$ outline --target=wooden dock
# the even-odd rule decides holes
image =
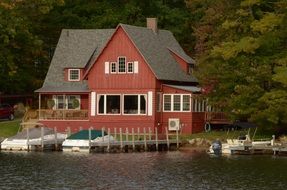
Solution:
[[[158,134],[157,129],[155,129],[155,133],[152,133],[149,127],[147,131],[144,127],[142,133],[140,133],[140,129],[138,128],[136,134],[133,127],[131,133],[126,127],[125,131],[121,128],[119,128],[119,133],[116,128],[112,134],[108,127],[107,132],[108,137],[113,136],[115,140],[111,141],[109,137],[105,142],[103,137],[101,142],[93,142],[91,138],[91,131],[94,128],[89,128],[89,142],[87,147],[77,147],[75,146],[71,148],[71,151],[98,152],[131,152],[138,151],[136,152],[144,151],[148,151],[171,150],[176,150],[180,147],[181,142],[179,138],[179,131],[175,131],[175,133],[169,133],[166,127],[165,134]],[[102,128],[102,138],[104,135],[106,129]]]

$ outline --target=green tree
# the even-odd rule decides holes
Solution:
[[[38,1],[34,0],[28,1],[14,1],[4,0],[0,2],[0,84],[1,88],[0,91],[6,93],[25,93],[32,92],[35,88],[40,86],[42,78],[39,78],[39,73],[43,72],[39,68],[39,61],[41,57],[45,57],[42,48],[43,41],[38,36],[33,34],[33,24],[30,20],[28,14],[33,12],[38,14],[37,16],[48,13],[54,3],[60,3],[57,1],[52,1],[44,0]]]
[[[286,22],[287,16],[286,12],[287,2],[284,0],[243,0],[239,1],[235,0],[231,1],[221,0],[212,1],[206,0],[202,1],[196,0],[190,0],[189,4],[194,13],[196,20],[194,20],[195,27],[194,31],[197,41],[195,48],[199,47],[197,53],[199,60],[199,68],[198,76],[203,86],[205,86],[209,89],[208,98],[212,104],[222,107],[226,112],[230,113],[230,117],[234,119],[246,119],[254,121],[263,126],[272,128],[277,127],[286,127],[287,98],[286,93],[286,58],[287,54],[286,47],[287,36],[286,29]]]

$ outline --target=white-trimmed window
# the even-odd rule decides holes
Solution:
[[[55,98],[56,109],[80,109],[81,102],[80,95],[56,95]]]
[[[133,73],[134,71],[134,66],[133,62],[128,62],[127,65],[127,72],[129,73]]]
[[[115,114],[120,114],[121,96],[119,95],[100,95],[102,94],[98,95],[98,114],[108,114],[106,115]]]
[[[68,80],[71,81],[80,81],[80,69],[68,69]]]
[[[190,110],[190,95],[186,94],[164,94],[163,97],[163,111],[170,112],[189,112]]]
[[[121,73],[125,73],[126,71],[126,58],[124,57],[119,57],[118,60],[118,72]]]
[[[116,62],[111,62],[110,69],[111,73],[116,73],[117,71],[117,66],[116,68],[117,64]]]
[[[123,110],[123,114],[128,115],[145,115],[147,112],[147,105],[146,107],[147,101],[147,96],[145,95],[124,95]]]

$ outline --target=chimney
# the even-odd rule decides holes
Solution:
[[[158,32],[157,22],[157,18],[147,18],[147,27],[148,29],[152,29],[155,34],[159,33]]]

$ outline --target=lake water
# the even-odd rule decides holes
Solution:
[[[200,189],[204,190],[209,189],[266,189],[278,190],[287,188],[287,157],[271,156],[245,156],[213,157],[201,152],[187,151],[175,151],[171,152],[124,153],[110,154],[95,154],[53,152],[0,152],[0,189],[58,189],[79,189],[83,190],[96,189]]]

